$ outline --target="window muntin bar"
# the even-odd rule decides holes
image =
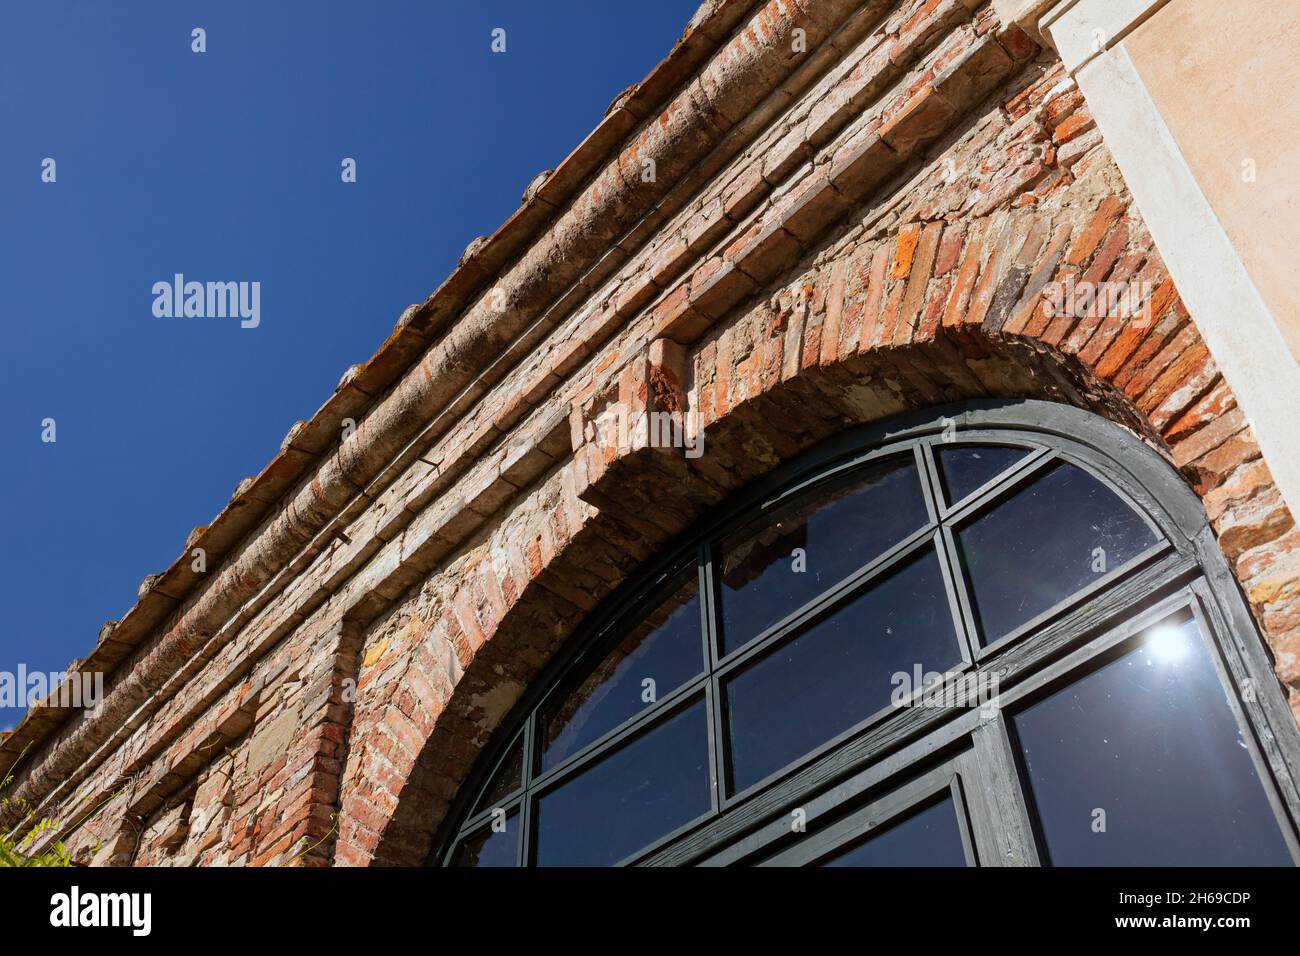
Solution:
[[[958,558],[968,583],[980,641],[986,647],[1065,599],[1079,593],[1111,569],[1121,567],[1159,542],[1148,522],[1102,482],[1073,464],[1054,460],[1009,496],[960,523],[953,531]]]
[[[729,780],[732,791],[743,791],[888,706],[899,685],[896,674],[912,680],[916,666],[924,673],[946,673],[963,663],[956,627],[948,606],[940,556],[928,546],[898,564],[803,631],[773,647],[727,679],[723,686],[729,749]]]
[[[1022,461],[1032,451],[1024,446],[981,444],[940,444],[935,445],[934,453],[945,501],[951,507],[959,504],[991,481]]]
[[[549,770],[700,673],[703,668],[698,579],[692,567],[668,600],[628,632],[587,674],[580,684],[566,695],[555,695],[539,710],[540,770]]]
[[[926,503],[914,456],[904,454],[879,460],[810,489],[722,540],[719,550],[721,652],[729,653],[749,642],[776,621],[827,590],[928,521]]]

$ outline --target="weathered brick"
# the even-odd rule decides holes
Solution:
[[[1119,197],[1107,196],[1101,200],[1093,217],[1079,234],[1066,257],[1067,265],[1081,266],[1089,260],[1124,209],[1124,203]]]
[[[1095,126],[1095,122],[1091,116],[1084,114],[1074,114],[1062,121],[1053,131],[1053,140],[1058,146],[1063,145],[1072,141]]]
[[[1162,436],[1165,440],[1176,448],[1178,443],[1188,439],[1210,423],[1224,419],[1230,419],[1230,413],[1237,408],[1235,398],[1225,382],[1220,381],[1189,409],[1167,427]]]
[[[922,146],[936,138],[954,122],[960,111],[931,86],[925,86],[893,112],[888,113],[880,128],[880,138],[897,153],[909,156]]]
[[[898,321],[893,340],[897,345],[910,341],[916,327],[929,282],[943,227],[941,223],[929,223],[924,228],[917,243],[908,278],[905,295],[901,302]]]
[[[1166,432],[1166,441],[1170,441],[1172,458],[1177,466],[1182,467],[1220,446],[1226,440],[1245,428],[1246,424],[1245,418],[1239,409],[1234,408],[1223,414],[1218,414],[1206,421],[1203,427],[1180,439],[1171,439]]]

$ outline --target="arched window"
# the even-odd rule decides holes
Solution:
[[[1297,860],[1296,726],[1197,499],[1167,464],[1125,430],[1079,410],[1035,402],[985,404],[847,433],[764,481],[599,610],[522,700],[463,788],[434,851],[434,862],[456,865],[769,864],[785,865],[1290,864]]]

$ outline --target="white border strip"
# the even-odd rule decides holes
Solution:
[[[1170,0],[1066,0],[1047,11],[1038,24],[1041,34],[1050,37],[1068,71],[1073,75],[1095,57],[1119,44],[1130,32],[1157,12]]]

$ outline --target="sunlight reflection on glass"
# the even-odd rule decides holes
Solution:
[[[1146,640],[1145,645],[1151,656],[1151,659],[1160,664],[1174,664],[1185,658],[1189,650],[1188,644],[1189,636],[1186,628],[1178,625],[1164,624],[1153,629]]]

